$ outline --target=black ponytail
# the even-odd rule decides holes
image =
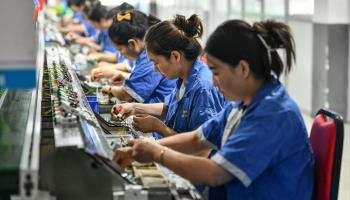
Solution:
[[[129,39],[136,39],[143,40],[145,34],[147,29],[151,26],[155,24],[160,22],[160,20],[153,16],[148,16],[140,11],[134,10],[124,11],[120,12],[115,15],[113,24],[111,26],[108,31],[109,32],[109,36],[114,43],[118,45],[127,45]]]
[[[253,30],[264,39],[271,49],[278,49],[282,48],[286,50],[286,65],[285,74],[291,71],[292,61],[296,61],[295,60],[294,40],[291,34],[290,28],[285,24],[277,22],[271,21],[267,21],[265,22],[253,23]],[[272,50],[271,53],[271,61],[267,60],[266,66],[267,66],[279,76],[284,70],[284,66],[282,61],[276,50]],[[269,53],[267,48],[265,47],[267,53]]]
[[[157,24],[149,29],[146,34],[145,38],[146,46],[147,50],[159,55],[165,56],[166,58],[170,58],[171,51],[177,50],[178,51],[182,51],[187,59],[192,60],[196,58],[201,54],[202,50],[201,46],[197,39],[202,37],[203,31],[203,27],[202,23],[200,19],[197,15],[192,15],[190,18],[186,19],[186,17],[181,15],[176,15],[172,21],[165,21]]]
[[[210,54],[229,64],[234,67],[238,64],[240,60],[247,60],[256,79],[270,79],[272,71],[278,78],[284,70],[284,65],[276,49],[286,49],[286,66],[285,73],[291,72],[292,62],[295,61],[295,56],[294,41],[288,26],[282,23],[270,21],[256,23],[252,26],[241,20],[230,20],[219,26],[209,38],[206,45],[205,51]]]

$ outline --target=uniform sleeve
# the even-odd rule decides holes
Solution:
[[[93,27],[85,20],[84,19],[83,24],[87,32],[87,36],[90,37],[92,37],[96,35],[97,31],[94,27]]]
[[[174,90],[168,95],[164,98],[164,104],[168,106],[169,106],[169,105],[175,98],[176,94],[175,87]]]
[[[126,80],[124,86],[124,90],[137,101],[142,103],[143,102],[148,100],[162,79],[162,76],[158,73],[154,71],[152,66],[147,66],[148,64],[142,65],[144,64],[140,64],[140,66],[135,67],[129,79]]]
[[[228,115],[232,109],[232,104],[228,104],[225,108],[214,117],[205,122],[196,130],[197,133],[199,138],[206,143],[210,147],[214,149],[219,149],[221,146],[221,140],[227,120]]]
[[[223,99],[218,98],[217,94],[215,94],[215,90],[211,89],[204,89],[200,91],[199,91],[198,95],[196,95],[192,102],[193,104],[190,113],[191,114],[189,122],[189,126],[192,130],[196,129],[200,126],[205,122],[210,119],[214,116],[220,111],[222,110],[223,103]]]
[[[108,35],[106,35],[104,43],[103,52],[108,53],[113,53],[117,54],[118,52],[114,47]]]
[[[282,140],[283,138],[281,133],[287,128],[292,128],[286,126],[285,120],[281,120],[284,116],[272,116],[267,114],[255,117],[250,117],[255,120],[245,120],[239,125],[234,133],[229,137],[227,141],[211,158],[212,160],[225,169],[237,178],[247,187],[266,169],[276,156],[283,143]]]

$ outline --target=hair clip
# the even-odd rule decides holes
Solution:
[[[116,21],[119,21],[117,22],[125,20],[127,21],[131,21],[131,13],[129,12],[125,13],[122,13],[124,14],[118,13],[116,16]]]

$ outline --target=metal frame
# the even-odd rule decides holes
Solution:
[[[38,17],[40,17],[38,33],[39,35],[38,41],[39,43],[38,47],[37,60],[37,69],[39,69],[38,74],[36,78],[37,87],[32,92],[30,107],[27,124],[25,133],[25,137],[20,165],[19,180],[20,185],[19,187],[21,199],[36,199],[39,193],[39,167],[40,149],[41,127],[41,111],[42,91],[43,69],[44,62],[43,35],[43,28],[44,18],[42,14]]]
[[[1,108],[5,98],[7,94],[7,90],[5,90],[3,94],[0,98],[0,108]]]

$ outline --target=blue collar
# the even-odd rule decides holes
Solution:
[[[185,85],[185,90],[184,95],[183,97],[187,96],[190,91],[192,90],[199,80],[199,79],[200,70],[204,67],[203,64],[198,57],[193,64],[192,67],[192,68],[188,76],[188,79]],[[180,89],[181,86],[183,81],[180,77],[177,81],[177,89]]]
[[[256,95],[252,102],[247,108],[250,109],[254,107],[263,99],[268,95],[272,93],[270,92],[273,91],[276,87],[281,86],[281,84],[279,80],[272,76],[271,77],[266,83],[263,84],[263,85],[259,90]]]
[[[139,55],[137,59],[135,61],[136,66],[137,65],[144,60],[148,58],[147,56],[146,49],[144,49]]]

